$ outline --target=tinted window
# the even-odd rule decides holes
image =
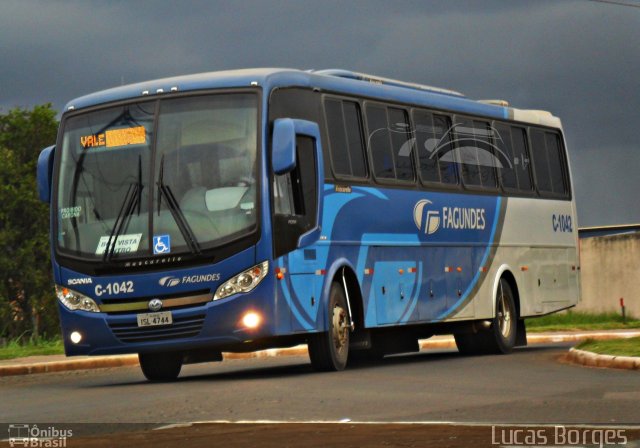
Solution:
[[[269,111],[269,122],[271,123],[278,118],[295,118],[307,120],[318,123],[321,129],[322,142],[327,142],[329,138],[325,131],[327,127],[324,123],[322,102],[320,93],[305,89],[299,88],[279,88],[272,91],[270,98]],[[332,178],[331,168],[330,145],[322,143],[324,166],[324,177],[328,179]]]
[[[558,135],[554,133],[546,132],[545,135],[547,154],[549,165],[550,180],[552,185],[553,192],[557,194],[564,195],[566,191],[563,173],[563,158],[561,154],[561,150],[560,139]]]
[[[433,121],[433,117],[431,113],[418,110],[413,112],[413,118],[415,125],[416,140],[419,162],[419,168],[420,176],[423,182],[440,182],[440,175],[438,163],[438,156],[437,152],[438,146],[438,142],[435,137]]]
[[[377,178],[382,178],[395,179],[396,177],[390,140],[390,134],[387,121],[386,108],[379,106],[367,106],[366,110],[368,131],[368,141],[373,163],[374,173]]]
[[[354,177],[366,177],[367,173],[362,128],[362,121],[359,106],[356,102],[343,102],[343,108],[345,120],[345,126],[347,137],[349,158],[351,163],[351,172]]]
[[[455,157],[455,152],[453,149],[453,145],[451,131],[451,121],[447,116],[439,115],[434,115],[434,132],[437,145],[438,160],[441,182],[447,184],[457,184],[458,180],[457,161]]]
[[[393,179],[407,181],[413,181],[414,177],[413,170],[413,140],[411,136],[407,113],[401,109],[372,105],[366,107],[368,131],[368,140],[374,167],[374,174],[379,178]]]
[[[465,119],[457,118],[455,128],[455,139],[458,156],[461,166],[462,179],[466,185],[473,186],[482,186],[478,161],[478,153],[473,121],[469,119]]]
[[[433,114],[429,112],[420,110],[414,110],[413,114],[413,118],[415,125],[415,133],[420,169],[420,175],[423,182],[433,182],[449,184],[457,184],[456,165],[449,135],[450,124],[447,117]]]
[[[526,129],[512,126],[511,131],[511,135],[513,146],[513,163],[518,182],[518,187],[521,191],[528,192],[532,191],[531,170],[531,158],[528,151]]]
[[[494,131],[490,126],[488,122],[463,118],[457,118],[457,122],[454,127],[456,138],[456,147],[461,165],[462,175],[465,185],[482,187],[487,188],[496,188],[497,184],[496,169],[501,163],[493,146],[494,138]]]
[[[396,176],[397,180],[414,181],[413,168],[413,140],[410,134],[410,127],[406,111],[394,108],[388,108],[389,126],[392,144]]]
[[[325,104],[329,137],[329,143],[331,150],[331,160],[334,171],[337,175],[351,177],[366,177],[366,166],[364,154],[360,113],[358,104],[353,102],[328,99]]]
[[[505,188],[514,190],[518,188],[518,184],[515,163],[515,159],[512,141],[511,128],[504,124],[498,123],[494,126],[495,132],[494,139],[498,155],[502,155],[504,157],[500,157],[501,165],[499,169],[499,173],[502,185]]]
[[[550,174],[548,157],[546,147],[545,136],[542,130],[535,129],[531,131],[531,137],[536,183],[539,191],[543,192],[552,193],[553,191]]]
[[[510,190],[531,191],[530,168],[530,160],[527,149],[526,140],[526,131],[522,128],[509,126],[503,123],[496,123],[494,127],[494,134],[495,150],[499,165],[498,165],[501,182],[503,187]]]
[[[476,142],[477,156],[481,185],[486,188],[496,188],[497,184],[496,169],[501,164],[496,158],[496,154],[493,145],[493,131],[488,122],[480,121],[473,121]]]
[[[346,134],[344,123],[344,117],[341,102],[336,100],[327,100],[325,103],[331,157],[331,161],[334,172],[339,175],[351,175],[351,170],[348,156]]]

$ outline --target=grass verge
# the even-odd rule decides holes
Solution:
[[[619,356],[627,356],[640,357],[640,337],[636,337],[634,338],[623,339],[603,340],[600,341],[589,339],[576,346],[577,349],[583,350],[595,353]]]
[[[59,339],[55,339],[53,340],[47,340],[29,341],[24,343],[20,343],[16,341],[11,341],[5,346],[0,348],[0,360],[7,359],[11,359],[32,356],[41,355],[64,354],[63,342]]]
[[[589,313],[570,311],[569,311],[526,320],[527,332],[534,332],[563,331],[583,330],[581,331],[592,330],[635,329],[640,328],[640,321],[631,316],[627,316],[626,323],[622,321],[621,315],[614,313]]]

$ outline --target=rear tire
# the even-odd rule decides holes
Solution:
[[[341,286],[337,283],[332,283],[330,293],[328,311],[327,315],[328,319],[328,331],[311,335],[308,340],[308,347],[310,360],[314,369],[320,371],[341,371],[346,367],[349,354],[350,324],[344,292]]]
[[[460,353],[466,355],[499,354],[506,354],[511,353],[516,342],[517,324],[518,319],[513,292],[508,282],[501,277],[496,295],[494,316],[488,329],[479,331],[476,333],[461,333],[453,335]]]
[[[505,279],[501,279],[499,285],[496,300],[496,310],[493,324],[489,330],[493,330],[493,337],[489,338],[488,347],[490,353],[507,354],[512,352],[516,342],[517,325],[518,319],[513,292],[510,285]]]
[[[139,360],[142,371],[147,380],[154,382],[164,382],[175,381],[180,373],[183,362],[183,355],[180,353],[139,353]]]

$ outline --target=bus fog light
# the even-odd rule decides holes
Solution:
[[[72,343],[77,344],[81,342],[82,340],[82,334],[79,332],[75,331],[70,334],[70,339]]]
[[[262,320],[260,315],[258,313],[254,312],[248,312],[243,316],[242,320],[242,324],[246,327],[250,329],[254,329],[258,327],[261,323]]]

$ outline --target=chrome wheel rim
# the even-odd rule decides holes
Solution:
[[[343,352],[346,348],[348,344],[348,334],[349,328],[347,315],[344,309],[339,306],[335,306],[333,310],[333,328],[332,335],[334,346],[337,352]]]
[[[500,287],[500,296],[498,301],[497,314],[497,318],[500,331],[501,335],[507,340],[511,333],[511,326],[512,312],[510,308],[508,300],[503,291],[502,284],[501,282]]]

